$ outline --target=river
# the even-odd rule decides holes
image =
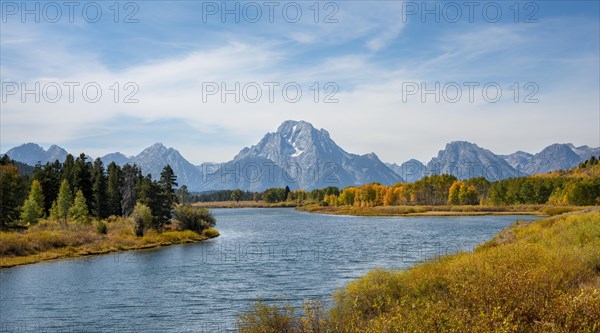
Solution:
[[[333,291],[376,267],[402,269],[436,255],[472,249],[515,221],[537,219],[530,216],[410,217],[358,217],[310,214],[289,209],[213,209],[221,236],[201,243],[48,262],[0,270],[0,332],[234,332],[236,316],[245,311],[252,302],[259,299],[271,304],[289,304],[297,307],[306,299],[330,302]]]

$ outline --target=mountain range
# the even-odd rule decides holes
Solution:
[[[185,185],[192,191],[203,191],[238,188],[253,191],[261,191],[267,188],[288,186],[292,189],[311,189],[331,186],[344,187],[375,182],[388,185],[404,181],[413,182],[427,175],[449,173],[460,179],[484,177],[490,180],[496,180],[572,168],[592,156],[600,156],[600,149],[586,146],[575,147],[571,144],[552,144],[536,154],[519,151],[509,155],[498,155],[473,143],[462,141],[451,142],[426,164],[414,159],[409,160],[399,165],[394,163],[383,163],[374,153],[359,155],[347,152],[337,145],[326,130],[316,128],[306,121],[284,121],[275,132],[268,133],[255,145],[244,148],[230,161],[223,163],[206,163],[195,165],[186,160],[177,150],[157,143],[145,149],[136,156],[129,156],[116,152],[100,157],[106,166],[112,162],[121,165],[128,163],[140,166],[144,174],[150,173],[156,180],[165,165],[169,164],[177,176],[179,185]],[[31,165],[65,159],[69,152],[53,144],[46,150],[34,143],[28,143],[11,149],[6,153],[11,159]]]

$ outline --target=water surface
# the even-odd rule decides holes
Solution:
[[[273,303],[299,305],[306,299],[329,301],[332,293],[338,288],[376,267],[401,269],[436,255],[471,249],[477,244],[487,240],[514,221],[536,219],[528,216],[406,217],[363,217],[320,215],[279,208],[275,209],[213,209],[221,236],[205,242],[155,249],[48,262],[0,270],[0,332],[218,332],[235,331],[235,318],[258,298]]]

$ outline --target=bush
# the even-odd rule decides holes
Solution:
[[[574,211],[574,208],[572,207],[553,207],[549,206],[551,207],[544,207],[542,210],[542,212],[550,216],[559,215],[564,213],[568,213]]]
[[[177,222],[177,230],[190,230],[198,233],[202,233],[206,229],[214,227],[216,224],[216,220],[208,210],[204,208],[199,208],[188,205],[180,205],[175,208],[174,213],[174,218]]]
[[[220,235],[218,231],[217,230],[212,228],[207,228],[209,229],[204,230],[204,235],[208,237],[208,238],[212,238],[216,237]]]
[[[115,215],[111,215],[107,218],[107,222],[112,223],[119,221],[120,217]]]
[[[146,205],[139,203],[137,203],[131,215],[134,222],[134,232],[136,236],[141,237],[144,235],[144,229],[149,226],[153,219],[152,214],[150,208]]]
[[[102,221],[98,221],[96,224],[96,229],[99,234],[103,234],[106,235],[108,231],[108,228],[106,224]]]
[[[256,332],[267,333],[298,332],[299,325],[299,321],[294,315],[294,309],[290,306],[285,306],[281,308],[277,306],[269,306],[259,301],[252,305],[251,310],[238,318],[238,329],[240,333],[251,333]]]

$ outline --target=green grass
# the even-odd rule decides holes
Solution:
[[[567,214],[529,223],[516,223],[470,253],[458,253],[422,263],[404,271],[375,270],[349,284],[335,293],[333,306],[325,315],[326,319],[320,322],[318,330],[310,325],[302,325],[307,319],[280,311],[278,315],[290,315],[288,332],[563,332],[600,332],[600,213],[597,209],[591,212]],[[275,309],[265,310],[258,307],[240,318],[239,323],[245,332],[272,332],[269,320]]]
[[[78,225],[70,222],[66,228],[53,221],[41,221],[23,232],[0,232],[0,267],[7,267],[38,262],[48,260],[69,257],[74,257],[120,251],[148,248],[200,241],[218,236],[219,232],[211,228],[206,230],[201,234],[190,231],[175,231],[169,230],[159,233],[148,229],[143,237],[136,237],[133,232],[133,224],[129,219],[121,218],[117,218],[102,222],[106,224],[107,234],[98,233],[98,226],[94,224],[86,225]]]

